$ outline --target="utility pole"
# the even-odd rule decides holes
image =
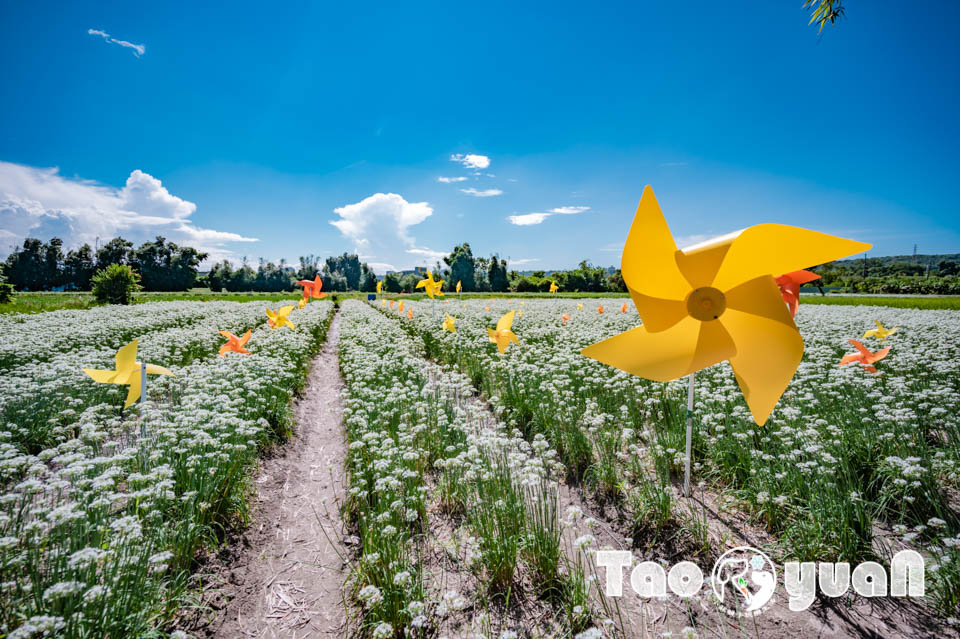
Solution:
[[[863,269],[863,276],[865,280],[867,276],[867,253],[864,254]]]
[[[914,244],[913,251],[913,262],[916,266],[918,260],[917,253],[917,244]]]

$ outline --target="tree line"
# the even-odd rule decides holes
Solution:
[[[150,291],[184,291],[197,285],[199,264],[208,257],[206,253],[168,241],[163,236],[157,236],[154,241],[143,243],[138,249],[129,241],[121,237],[114,238],[96,250],[86,243],[78,248],[64,252],[62,239],[55,237],[46,242],[33,238],[28,238],[10,254],[2,265],[3,277],[19,291],[89,290],[95,273],[113,264],[128,265],[139,274],[142,287]]]

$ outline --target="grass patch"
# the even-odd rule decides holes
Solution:
[[[915,297],[851,296],[801,296],[800,300],[801,304],[837,305],[860,306],[883,306],[888,307],[927,310],[960,310],[960,296],[919,296]]]

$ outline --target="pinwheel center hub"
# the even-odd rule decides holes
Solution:
[[[726,306],[726,302],[724,294],[718,289],[710,287],[703,287],[692,290],[687,298],[686,303],[689,315],[698,320],[703,321],[711,321],[719,318],[725,310]]]

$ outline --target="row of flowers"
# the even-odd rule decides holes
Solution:
[[[424,359],[423,341],[409,335],[395,322],[358,301],[346,301],[342,308],[340,363],[345,383],[344,423],[349,442],[347,465],[349,477],[348,521],[360,540],[352,575],[353,591],[362,608],[362,625],[373,638],[471,632],[479,636],[511,636],[510,620],[494,602],[523,590],[521,575],[533,575],[532,597],[542,600],[548,612],[540,625],[546,633],[583,632],[595,617],[591,609],[591,580],[584,578],[583,564],[564,548],[557,510],[557,477],[565,473],[556,453],[541,436],[529,442],[494,418],[477,399],[468,377]],[[446,553],[463,573],[476,577],[472,585],[453,591],[442,586],[442,577],[423,564],[428,544],[437,543],[435,523],[453,528]]]
[[[913,546],[928,554],[933,586],[944,610],[960,604],[960,568],[955,550],[960,521],[948,502],[960,485],[960,318],[956,312],[833,306],[802,306],[796,321],[806,343],[804,360],[765,428],[754,425],[728,363],[696,373],[693,452],[695,480],[713,482],[777,534],[782,558],[856,561],[876,556],[878,545]],[[579,355],[582,348],[640,323],[629,300],[603,300],[609,312],[599,313],[600,300],[464,301],[408,303],[413,316],[402,315],[400,323],[423,338],[432,357],[458,366],[488,395],[502,417],[530,437],[542,434],[559,453],[571,475],[582,478],[635,519],[637,536],[666,518],[664,506],[677,496],[670,480],[683,470],[687,379],[664,385],[633,377]],[[867,375],[860,367],[838,368],[849,334],[860,334],[876,320],[899,327],[896,350],[885,359],[882,375]],[[500,355],[487,331],[508,310],[516,311],[513,326],[519,342]],[[452,316],[456,332],[441,330],[445,315]]]
[[[203,311],[191,324],[196,331],[211,331],[215,337],[201,338],[194,332],[170,334],[151,344],[153,334],[143,335],[143,360],[165,362],[175,345],[186,339],[202,339],[204,350],[174,369],[177,377],[151,378],[148,402],[120,416],[114,408],[122,401],[122,391],[110,391],[99,405],[71,402],[60,409],[73,411],[70,431],[36,454],[24,451],[10,426],[0,432],[0,455],[4,486],[0,501],[0,633],[12,638],[57,634],[66,637],[140,636],[160,628],[186,600],[189,569],[199,547],[216,542],[221,527],[246,518],[246,494],[250,473],[262,449],[288,433],[291,426],[290,400],[303,383],[310,360],[324,340],[334,307],[323,301],[300,311],[297,331],[272,330],[262,323],[262,305],[256,305],[260,326],[253,331],[251,355],[216,356],[216,346],[223,341],[215,331],[227,322],[242,325],[253,312],[244,305],[225,306],[196,303]],[[79,359],[82,348],[70,366],[77,368],[93,363]],[[220,310],[219,322],[206,321]]]

